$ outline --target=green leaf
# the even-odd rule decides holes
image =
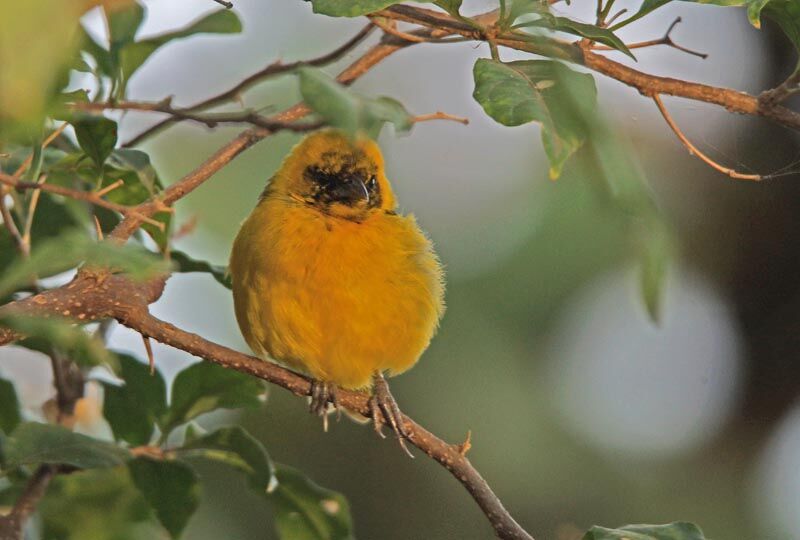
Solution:
[[[166,385],[163,378],[157,369],[151,374],[148,366],[127,354],[117,353],[120,367],[120,376],[125,382],[124,386],[118,386],[108,383],[103,383],[104,391],[103,413],[111,428],[116,439],[125,441],[134,446],[144,445],[150,442],[156,421],[163,415],[166,409]]]
[[[274,490],[277,485],[275,470],[270,458],[262,444],[239,426],[233,426],[219,429],[205,436],[194,438],[175,452],[179,458],[199,457],[224,463],[245,473],[253,489],[264,495]]]
[[[6,461],[6,468],[10,469],[24,465],[33,466],[44,464],[63,464],[83,469],[112,467],[124,464],[130,457],[128,451],[111,443],[76,433],[57,425],[31,422],[20,424],[4,442],[4,450]]]
[[[117,123],[102,116],[83,116],[78,120],[71,121],[71,123],[75,130],[76,136],[82,149],[92,160],[98,167],[102,167],[106,159],[111,153],[117,142]]]
[[[503,125],[516,126],[534,121],[541,123],[543,145],[550,161],[550,176],[555,179],[559,176],[565,162],[586,140],[586,120],[594,114],[596,99],[596,89],[591,75],[577,73],[559,62],[544,60],[519,61],[504,63],[487,59],[478,59],[473,70],[475,85],[473,96],[489,116]]]
[[[31,233],[31,242],[35,250],[41,242],[56,237],[65,230],[81,225],[80,221],[62,204],[49,194],[42,192],[40,195],[36,218],[33,222]],[[11,237],[5,227],[0,227],[0,280],[1,282],[11,266],[19,260],[19,254]],[[64,270],[56,269],[54,273],[40,272],[38,277],[45,278]],[[9,293],[0,293],[0,300]]]
[[[451,16],[456,17],[461,17],[459,11],[462,4],[462,0],[433,0],[433,3],[448,12]]]
[[[144,538],[156,539],[164,536],[162,530],[154,523],[150,525],[151,512],[145,500],[132,483],[126,466],[106,469],[94,469],[57,476],[50,485],[38,508],[41,521],[41,540],[140,540]]]
[[[66,231],[61,236],[43,241],[35,247],[28,259],[19,260],[9,268],[0,279],[0,298],[32,280],[32,276],[53,275],[73,268],[82,262],[93,265],[110,267],[128,273],[133,280],[146,280],[168,271],[169,265],[143,248],[132,244],[121,246],[107,242],[95,242],[80,230]]]
[[[193,364],[179,373],[173,382],[170,407],[162,423],[163,431],[168,432],[180,425],[202,414],[221,408],[258,407],[262,402],[262,398],[265,394],[265,386],[260,379],[204,361]]]
[[[120,64],[123,76],[123,84],[128,81],[135,71],[141,67],[154,52],[164,45],[174,40],[190,37],[201,33],[224,34],[240,33],[242,29],[241,22],[235,12],[224,9],[212,13],[176,31],[169,32],[152,38],[125,45],[120,51]]]
[[[643,238],[640,259],[640,281],[642,296],[649,318],[656,324],[660,323],[662,302],[669,268],[673,257],[673,237],[661,219],[651,219],[643,228],[642,234]]]
[[[540,0],[506,0],[506,14],[505,18],[501,23],[501,28],[507,28],[515,23],[518,19],[524,15],[534,14],[539,15],[549,13],[549,4]]]
[[[603,28],[590,24],[583,23],[562,17],[557,17],[548,15],[546,19],[550,19],[552,29],[563,32],[590,39],[591,40],[608,46],[625,54],[636,61],[636,59],[634,55],[621,39],[616,36],[612,31],[607,28]]]
[[[218,265],[214,265],[206,261],[194,259],[185,253],[177,250],[171,250],[170,255],[172,261],[175,265],[175,271],[181,273],[202,272],[210,274],[217,282],[229,289],[232,289],[231,279],[226,266]]]
[[[89,334],[80,327],[74,325],[71,321],[57,317],[49,318],[41,318],[19,315],[8,315],[0,318],[0,326],[11,328],[29,337],[22,344],[30,349],[49,354],[53,347],[68,354],[71,359],[81,366],[89,366],[107,365],[115,369],[117,365],[117,359],[115,355],[107,350],[103,341]]]
[[[78,30],[78,36],[80,45],[80,49],[89,54],[95,60],[99,72],[104,75],[111,77],[115,76],[115,64],[110,52],[94,40],[81,25]]]
[[[110,192],[106,197],[110,201],[130,206],[140,204],[163,190],[163,184],[151,164],[149,155],[142,151],[131,149],[115,149],[109,157],[102,185],[107,186],[119,179],[125,181],[122,186]],[[171,213],[163,212],[154,216],[155,220],[164,224],[164,231],[147,222],[141,227],[156,243],[162,251],[166,251],[172,217]]]
[[[17,426],[21,420],[19,403],[14,385],[9,381],[4,379],[0,379],[0,431],[6,434],[11,433]]]
[[[272,494],[276,518],[276,526],[281,540],[353,540],[353,526],[348,502],[341,494],[322,488],[314,483],[297,470],[280,464],[277,470],[278,486]]]
[[[392,98],[384,97],[372,99],[361,96],[349,90],[319,69],[310,67],[303,67],[298,70],[300,81],[300,90],[305,102],[331,126],[342,130],[352,135],[363,133],[373,138],[377,136],[384,123],[392,122],[398,132],[407,132],[413,127],[413,119],[402,105]]]
[[[106,8],[106,16],[110,37],[110,42],[112,51],[126,44],[134,41],[136,34],[144,19],[144,8],[136,2],[132,2],[129,4]]]
[[[313,12],[334,17],[355,17],[381,10],[391,5],[396,4],[401,2],[401,0],[312,0]]]
[[[676,240],[673,231],[658,208],[648,187],[644,173],[635,158],[636,152],[619,134],[612,130],[599,114],[586,123],[588,163],[582,174],[604,181],[613,208],[623,220],[632,238],[633,255],[638,260],[640,267],[639,282],[643,301],[648,314],[653,322],[658,323],[660,318],[662,297],[671,260],[676,250]]]
[[[787,36],[792,42],[797,50],[800,51],[800,3],[795,0],[749,0],[748,5],[748,17],[752,24],[757,28],[761,28],[761,15],[764,14],[776,22]]]
[[[142,457],[129,461],[128,466],[132,480],[154,511],[158,519],[172,538],[178,538],[199,504],[199,487],[196,476],[192,469],[182,463],[174,461],[158,461]]]
[[[700,528],[692,523],[684,522],[675,522],[664,525],[629,525],[616,529],[609,529],[597,526],[593,527],[583,536],[583,540],[706,540]]]

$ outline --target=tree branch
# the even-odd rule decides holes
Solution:
[[[187,111],[198,112],[236,99],[246,90],[268,78],[294,70],[305,65],[319,67],[338,60],[362,42],[375,28],[370,22],[348,41],[333,51],[314,59],[286,64],[275,62],[249,76],[229,89],[186,108]],[[167,118],[147,129],[122,145],[124,147],[130,147],[135,146],[147,138],[156,134],[180,120],[175,118]]]
[[[191,121],[200,123],[210,128],[216,127],[220,124],[248,124],[274,132],[285,130],[301,133],[315,130],[320,128],[323,124],[317,123],[300,124],[273,120],[250,110],[231,112],[209,113],[198,113],[190,109],[176,108],[171,105],[171,98],[158,102],[117,101],[113,102],[76,102],[69,105],[72,110],[88,112],[101,112],[107,110],[141,111],[167,114],[176,121]]]
[[[668,28],[663,37],[657,39],[627,44],[628,49],[644,48],[661,45],[666,45],[688,54],[696,56],[702,59],[706,59],[708,54],[695,51],[679,45],[672,40],[671,34],[675,27],[682,21],[681,17],[677,17]],[[606,51],[617,50],[613,48],[605,45],[594,44],[591,48],[593,50],[602,50]]]
[[[28,481],[23,492],[8,515],[0,517],[0,540],[20,540],[23,536],[23,529],[28,517],[34,512],[38,503],[45,493],[47,488],[57,472],[57,468],[52,465],[41,465],[34,473]]]
[[[149,337],[227,367],[253,375],[281,386],[299,395],[310,395],[310,380],[275,365],[237,352],[184,331],[149,314],[147,306],[160,297],[167,277],[136,285],[123,276],[83,269],[68,285],[1,306],[0,317],[10,314],[45,317],[68,310],[75,321],[81,323],[112,318]],[[461,452],[466,447],[446,443],[405,416],[404,425],[409,435],[409,441],[441,464],[463,484],[481,508],[499,537],[508,540],[532,540],[531,536],[515,522],[486,482]],[[270,130],[256,128],[245,131],[219,150],[196,169],[151,200],[136,207],[136,212],[128,214],[110,234],[113,241],[125,242],[143,222],[143,217],[149,217],[190,193],[247,148],[271,134]],[[341,73],[337,79],[342,84],[350,84],[386,57],[413,43],[394,37],[385,37],[382,41],[371,48]],[[367,404],[368,396],[364,393],[341,391],[340,400],[342,405],[367,416],[371,414]],[[311,112],[304,104],[300,103],[271,118],[280,122],[294,122]],[[0,326],[0,346],[21,338],[21,334]],[[418,35],[435,37],[447,35],[447,31],[423,30]]]
[[[695,155],[704,162],[716,170],[734,179],[740,180],[759,181],[764,178],[756,174],[748,174],[740,173],[733,169],[722,166],[701,151],[685,136],[667,110],[658,94],[652,96],[655,103],[667,123],[684,146],[686,147],[690,154]]]
[[[588,50],[582,50],[578,44],[536,36],[536,40],[531,40],[531,36],[516,32],[498,35],[494,41],[499,45],[548,57],[561,59],[584,66],[634,88],[647,97],[657,94],[671,95],[722,106],[732,112],[765,117],[777,123],[800,131],[800,114],[780,105],[762,102],[755,96],[734,90],[644,73]],[[375,14],[388,18],[417,24],[441,31],[448,31],[485,42],[486,38],[481,31],[444,13],[408,5],[394,5]],[[481,16],[484,25],[491,26],[491,16],[497,12],[489,12]]]
[[[138,213],[136,206],[127,206],[109,201],[101,197],[122,184],[121,182],[116,182],[97,192],[91,192],[75,190],[52,184],[27,182],[18,181],[12,176],[0,173],[0,184],[11,187],[18,190],[28,190],[45,191],[73,199],[89,202],[94,205],[109,209],[119,213],[125,216],[132,215],[136,215],[144,223],[148,223],[164,231],[164,224],[151,218],[150,216]],[[165,211],[162,207],[161,211]]]

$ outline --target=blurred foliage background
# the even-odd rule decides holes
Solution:
[[[660,326],[650,323],[641,300],[623,212],[611,203],[584,152],[568,163],[560,180],[550,181],[536,125],[508,128],[495,124],[472,99],[472,63],[489,53],[484,45],[420,45],[392,56],[355,84],[366,95],[393,95],[415,115],[440,110],[471,118],[469,127],[443,121],[419,124],[409,136],[397,137],[387,128],[380,139],[402,211],[413,212],[434,241],[448,273],[447,312],[437,338],[415,369],[391,382],[402,409],[441,437],[457,443],[472,431],[471,459],[520,523],[539,539],[572,540],[593,523],[695,521],[710,538],[792,540],[800,529],[800,182],[800,144],[797,135],[759,119],[735,117],[713,106],[666,99],[679,124],[701,148],[729,166],[762,173],[791,172],[762,184],[738,183],[716,173],[686,153],[650,102],[628,87],[598,77],[600,105],[609,121],[628,139],[657,202],[677,236],[678,254],[670,271]],[[379,441],[369,429],[344,420],[326,434],[299,400],[274,388],[264,408],[238,416],[219,413],[203,419],[206,426],[237,421],[259,436],[275,459],[300,469],[320,484],[343,493],[351,504],[357,537],[369,539],[474,539],[491,537],[491,529],[464,489],[429,459],[410,460],[390,442]],[[237,0],[245,32],[234,36],[201,36],[171,44],[155,54],[129,82],[129,97],[154,101],[173,94],[179,106],[213,95],[277,58],[287,61],[318,56],[343,42],[365,22],[313,15],[307,3]],[[677,15],[684,19],[672,37],[681,44],[710,54],[705,61],[665,47],[637,50],[640,70],[758,93],[784,79],[794,62],[789,42],[767,22],[762,33],[749,26],[743,10],[674,3],[619,33],[628,43],[660,36]],[[257,144],[178,206],[176,224],[196,222],[196,229],[176,246],[224,265],[236,230],[297,136],[283,133]],[[203,506],[190,523],[185,538],[274,538],[272,519],[262,502],[227,468],[203,468]],[[173,276],[154,314],[238,350],[247,350],[235,326],[230,293],[202,274]],[[238,131],[179,124],[143,145],[166,185],[182,176]],[[2,375],[17,382],[23,403],[32,411],[50,396],[50,376],[42,358],[22,349],[2,348]],[[215,7],[209,0],[151,0],[141,36],[181,26]],[[243,97],[247,105],[277,110],[298,100],[296,78],[289,76],[258,86]],[[156,344],[155,359],[168,377],[192,361],[187,354]],[[111,334],[112,346],[142,354],[139,336],[117,327]],[[129,113],[120,121],[123,142],[149,125],[153,118]],[[554,7],[582,20],[593,21],[594,1],[578,0]],[[79,429],[98,435],[109,430],[99,415],[86,414]],[[105,32],[97,9],[83,18],[87,30],[101,41]],[[465,2],[465,14],[493,8],[488,1]],[[0,57],[14,57],[5,44]]]

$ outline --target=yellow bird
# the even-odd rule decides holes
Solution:
[[[325,416],[329,401],[336,407],[336,388],[373,390],[370,404],[376,430],[380,433],[377,415],[382,414],[401,441],[404,434],[398,408],[382,374],[399,374],[414,366],[434,335],[444,310],[443,271],[431,244],[412,216],[397,214],[394,195],[384,170],[384,161],[379,147],[372,140],[350,137],[333,129],[313,133],[296,145],[268,185],[250,216],[244,222],[234,242],[230,263],[236,317],[245,340],[255,353],[313,378],[311,412]]]

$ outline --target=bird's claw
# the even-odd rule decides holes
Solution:
[[[328,432],[328,422],[329,402],[337,413],[337,419],[341,419],[341,413],[339,407],[337,389],[335,384],[325,381],[312,380],[311,385],[311,399],[309,407],[309,412],[314,415],[321,416],[323,420],[323,431]]]
[[[382,374],[376,373],[373,379],[373,393],[369,401],[369,405],[374,428],[376,432],[381,438],[386,438],[382,431],[382,423],[386,423],[395,434],[401,447],[409,457],[414,458],[414,456],[407,447],[405,440],[408,436],[403,421],[403,416],[398,406],[396,401],[389,390],[388,385]],[[379,419],[382,415],[383,421]]]

